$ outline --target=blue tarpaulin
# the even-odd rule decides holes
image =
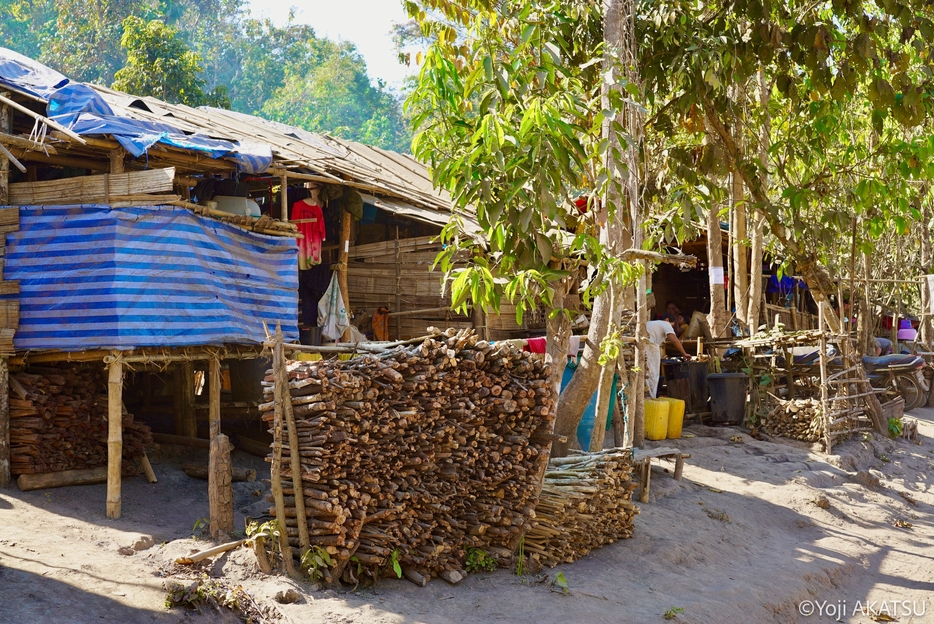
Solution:
[[[232,142],[196,134],[188,134],[168,124],[133,119],[117,115],[100,94],[84,83],[71,82],[63,75],[35,61],[8,49],[0,47],[0,84],[38,97],[47,101],[47,117],[81,135],[111,135],[134,157],[142,156],[156,142],[192,151],[202,152],[213,158],[228,158],[236,162],[243,172],[252,174],[264,172],[272,162],[272,149],[266,144]]]
[[[594,427],[596,412],[597,393],[595,392],[591,397],[576,431],[577,437],[582,449],[588,450]],[[618,375],[614,374],[610,395],[610,400],[606,417],[606,429],[609,430],[611,425],[612,414],[616,404],[619,379]],[[569,362],[564,372],[562,380],[562,392],[570,381],[577,368],[577,364]]]
[[[20,300],[20,323],[13,342],[16,350],[52,349],[65,351],[104,348],[165,347],[259,343],[265,338],[264,322],[271,328],[281,323],[286,340],[297,340],[297,249],[294,239],[257,234],[171,206],[119,208],[95,205],[20,207],[20,231],[7,235],[5,279],[20,281]]]

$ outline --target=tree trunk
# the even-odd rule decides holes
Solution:
[[[735,173],[731,176],[732,182],[733,227],[732,232],[733,245],[732,249],[733,273],[733,297],[737,319],[741,325],[751,329],[750,334],[755,332],[747,316],[749,307],[748,298],[750,293],[746,222],[747,218],[743,190],[743,184],[739,175]]]
[[[613,378],[616,368],[615,360],[603,366],[598,379],[597,398],[595,409],[594,425],[590,441],[589,451],[594,452],[602,450],[605,437],[606,426],[606,415],[609,410]],[[612,283],[608,290],[610,297],[610,314],[611,322],[608,331],[612,331],[619,322],[619,297],[616,292],[618,287]]]
[[[567,437],[567,442],[554,441],[551,457],[565,457],[571,448],[579,448],[576,437],[576,431],[585,409],[598,385],[600,370],[598,361],[600,344],[606,333],[611,313],[611,304],[608,292],[604,292],[596,298],[590,320],[590,325],[583,352],[575,373],[559,397],[556,408],[555,434]]]
[[[616,118],[604,120],[602,133],[609,143],[604,167],[610,178],[603,204],[607,222],[601,225],[601,242],[610,254],[617,255],[632,242],[632,223],[627,223],[625,198],[638,204],[638,193],[633,194],[632,189],[638,190],[638,169],[637,148],[642,135],[640,118],[635,107],[630,106],[619,113]],[[565,443],[555,442],[552,451],[554,458],[566,455],[569,449],[576,446],[576,430],[584,411],[599,383],[600,369],[598,361],[600,345],[611,325],[617,323],[619,312],[614,310],[609,290],[596,298],[585,348],[577,370],[558,401],[555,433],[569,438]],[[604,36],[606,44],[604,70],[607,75],[620,75],[624,71],[629,82],[635,82],[634,11],[632,0],[604,0]],[[614,127],[616,122],[628,131],[632,141],[625,143],[625,163],[616,162],[616,158],[624,144]],[[622,80],[605,81],[604,89],[623,89]],[[604,91],[604,108],[608,107],[608,91]]]
[[[761,321],[763,289],[762,278],[762,267],[764,259],[764,231],[765,217],[760,210],[754,209],[752,219],[750,273],[750,286],[746,319],[752,333],[756,332]],[[764,71],[760,68],[757,74],[759,91],[758,96],[760,106],[764,116],[763,122],[760,126],[760,132],[758,154],[761,170],[760,181],[762,188],[768,188],[768,148],[771,138],[770,116],[768,111],[769,91]]]
[[[746,319],[752,335],[756,332],[761,321],[763,288],[762,281],[762,267],[764,259],[764,238],[763,234],[764,224],[764,218],[757,210],[753,218],[753,225],[751,235],[750,279],[748,303]]]
[[[722,247],[722,238],[719,215],[717,207],[712,207],[708,210],[707,221],[707,246],[710,298],[710,312],[708,316],[708,323],[715,339],[724,337],[728,319],[725,301],[724,273]]]
[[[560,313],[548,318],[546,322],[546,360],[551,368],[550,381],[555,396],[560,396],[562,379],[567,365],[567,355],[571,330],[571,323],[564,311],[566,297],[570,287],[569,280],[565,280],[556,286],[553,303],[555,311],[560,309]]]
[[[814,253],[804,250],[800,243],[790,236],[786,227],[768,212],[763,212],[772,234],[782,246],[788,255],[795,261],[798,272],[805,280],[817,305],[825,310],[826,322],[832,333],[840,332],[839,319],[833,310],[826,293],[833,290],[833,286]],[[741,174],[753,200],[763,208],[771,204],[764,179],[748,176],[744,169],[738,166],[742,156],[731,134],[726,128],[718,113],[711,102],[705,98],[703,102],[706,119],[712,132],[719,140],[726,152],[727,159],[731,167]],[[710,217],[716,215],[708,215],[708,233],[712,224]],[[708,254],[712,241],[708,240]]]
[[[931,273],[932,257],[930,234],[920,236],[922,273],[921,298],[921,306],[920,341],[930,350],[934,336],[934,327],[932,327],[931,306],[931,300],[932,294],[925,276]],[[929,201],[922,201],[922,224],[928,224],[930,217]]]
[[[645,367],[646,363],[645,351],[648,340],[646,325],[648,313],[646,306],[646,277],[644,274],[636,284],[636,308],[637,312],[636,325],[634,362],[638,368],[631,377],[632,383],[628,410],[631,417],[633,436],[633,446],[641,449],[644,445],[645,423],[644,405],[645,399]],[[640,240],[641,235],[637,235]]]

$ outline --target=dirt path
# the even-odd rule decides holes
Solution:
[[[540,624],[576,622],[662,622],[666,610],[679,607],[678,623],[836,622],[871,622],[858,608],[869,603],[903,623],[934,621],[934,410],[918,410],[924,446],[889,440],[855,440],[839,446],[830,458],[811,453],[806,444],[761,442],[742,434],[743,444],[728,440],[738,430],[689,427],[695,437],[673,442],[691,453],[680,484],[658,467],[653,473],[651,502],[642,506],[634,538],[602,549],[581,561],[547,571],[548,577],[519,578],[505,570],[472,576],[454,588],[437,579],[422,589],[404,581],[386,581],[370,589],[314,591],[304,585],[301,603],[273,607],[286,621],[342,624],[502,622]],[[197,519],[207,515],[206,484],[188,478],[178,467],[189,456],[153,458],[160,483],[150,486],[139,478],[126,481],[123,520],[105,520],[103,485],[28,493],[0,491],[0,515],[5,525],[0,549],[0,623],[231,621],[227,616],[165,610],[162,576],[173,571],[166,561],[204,543],[187,540]],[[259,575],[248,551],[238,551],[204,567],[205,573],[246,588],[259,602],[272,604],[271,595],[294,584],[284,578]],[[262,502],[263,485],[237,484],[238,527],[244,515],[258,515],[269,504]],[[550,584],[556,573],[563,572],[571,591],[566,595]],[[236,464],[262,468],[263,461],[237,453]],[[143,549],[121,556],[119,547]],[[156,545],[145,548],[147,535]]]

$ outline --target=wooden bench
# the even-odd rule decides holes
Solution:
[[[674,479],[680,481],[682,476],[684,460],[691,457],[691,454],[686,454],[675,448],[669,447],[661,447],[653,449],[634,449],[633,454],[634,465],[639,466],[641,491],[640,502],[647,503],[649,498],[651,467],[651,460],[654,458],[665,459],[675,458],[675,464]]]

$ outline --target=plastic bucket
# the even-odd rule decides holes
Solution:
[[[711,420],[713,423],[739,425],[744,421],[747,390],[747,375],[743,373],[720,373],[708,375],[707,379],[710,391],[711,405]]]
[[[667,431],[667,439],[676,439],[680,438],[682,429],[685,410],[685,401],[673,398],[664,399],[669,403],[669,407]]]
[[[670,402],[666,399],[646,399],[644,404],[645,418],[645,437],[650,440],[666,440],[668,429]]]
[[[695,412],[704,411],[707,403],[708,395],[708,366],[707,362],[700,362],[692,361],[687,363],[688,368],[691,397],[691,409]]]

